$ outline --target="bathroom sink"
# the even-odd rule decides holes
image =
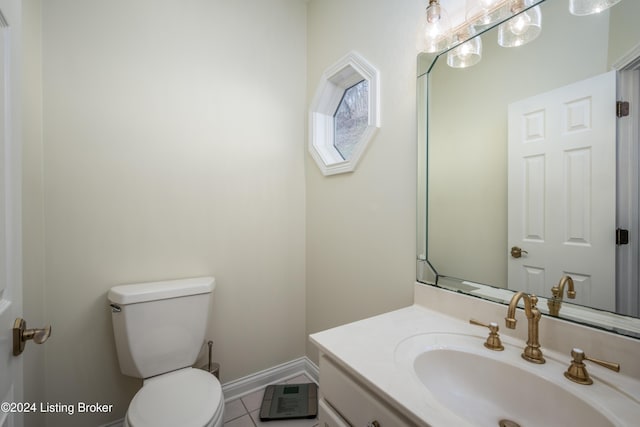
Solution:
[[[564,378],[565,364],[548,358],[545,365],[531,364],[520,357],[523,348],[505,343],[505,351],[490,351],[483,346],[484,337],[460,334],[433,334],[414,335],[400,343],[395,350],[396,363],[410,369],[417,379],[435,399],[438,403],[475,426],[499,427],[565,426],[574,425],[600,427],[621,425],[604,405],[595,398],[591,401],[585,399],[591,392],[598,396],[606,386],[604,393],[617,393],[614,389],[601,384],[596,388],[574,384]],[[635,409],[637,402],[632,402]]]

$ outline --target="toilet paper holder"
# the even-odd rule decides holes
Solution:
[[[219,375],[220,367],[219,363],[212,362],[212,351],[213,341],[209,340],[207,343],[208,347],[208,363],[200,367],[200,369],[202,369],[210,373],[216,377],[219,381]]]

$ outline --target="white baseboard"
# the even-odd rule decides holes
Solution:
[[[302,357],[264,370],[230,382],[223,384],[222,388],[225,401],[231,401],[261,389],[275,382],[283,381],[304,374],[318,384],[319,373],[318,368],[308,357]],[[102,427],[122,427],[125,420],[121,419],[99,426]]]
[[[230,401],[261,389],[274,382],[283,381],[304,374],[311,378],[314,382],[318,383],[318,368],[308,357],[302,357],[264,370],[230,382],[226,383],[222,386],[225,401]]]

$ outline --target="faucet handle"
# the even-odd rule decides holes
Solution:
[[[498,323],[494,322],[487,324],[480,322],[474,319],[470,319],[469,323],[471,324],[485,327],[489,329],[489,335],[484,345],[488,349],[496,351],[500,351],[505,350],[498,333],[499,329]]]
[[[579,384],[589,385],[593,383],[593,381],[590,377],[582,360],[587,360],[619,373],[620,369],[620,365],[617,363],[610,362],[588,357],[585,355],[584,351],[578,348],[574,348],[571,352],[572,358],[573,358],[569,367],[565,373],[564,372],[565,377]]]

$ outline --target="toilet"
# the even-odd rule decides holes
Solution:
[[[124,422],[124,427],[217,427],[223,425],[224,400],[220,383],[211,373],[192,367],[204,342],[210,298],[215,286],[215,280],[211,277],[196,278],[115,286],[108,293],[112,314],[114,334],[120,369],[124,375],[144,379],[142,387],[130,402]]]

